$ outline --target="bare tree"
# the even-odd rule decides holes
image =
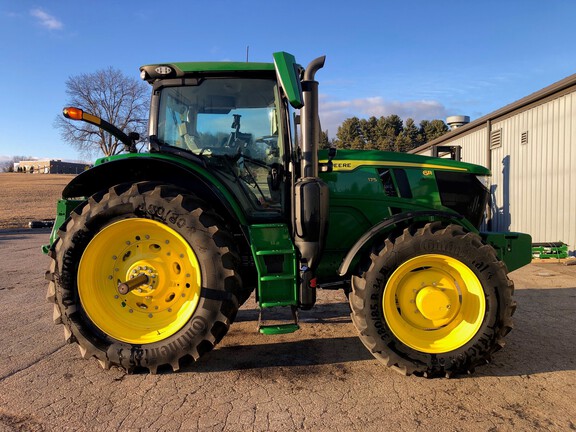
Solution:
[[[146,122],[147,114],[149,89],[145,83],[137,79],[128,77],[118,70],[111,67],[92,73],[69,77],[66,83],[66,92],[68,96],[67,105],[80,108],[109,122],[125,132],[138,132],[143,140],[146,134]],[[85,122],[71,121],[59,115],[54,124],[60,131],[62,139],[74,147],[84,156],[91,157],[101,153],[105,156],[116,155],[124,150],[124,146],[118,139],[106,132]]]
[[[0,163],[0,172],[14,172],[14,164],[23,160],[30,160],[34,159],[30,156],[14,156],[8,160],[2,161]]]

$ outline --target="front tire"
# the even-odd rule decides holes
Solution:
[[[435,222],[420,228],[407,228],[400,236],[386,240],[379,251],[371,255],[368,266],[362,276],[353,276],[350,298],[353,322],[359,331],[361,340],[377,359],[402,373],[434,377],[472,372],[476,366],[490,361],[492,354],[504,345],[503,339],[512,327],[511,317],[515,309],[515,303],[512,299],[513,283],[507,278],[505,265],[497,259],[493,248],[482,243],[478,235],[466,232],[459,225],[445,225]]]
[[[215,346],[226,333],[238,310],[237,294],[243,290],[238,272],[239,258],[231,235],[224,227],[223,221],[204,203],[194,196],[172,186],[144,182],[132,185],[119,185],[93,196],[74,212],[59,232],[59,238],[53,247],[48,298],[55,303],[54,321],[64,324],[66,340],[78,343],[83,358],[95,356],[103,367],[118,366],[130,372],[143,367],[154,373],[164,364],[176,371],[184,358],[195,360]],[[119,292],[119,284],[145,275],[144,282],[125,294]]]

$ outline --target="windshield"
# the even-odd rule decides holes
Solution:
[[[276,81],[267,79],[225,78],[213,78],[200,81],[198,85],[171,87],[164,87],[161,92],[158,119],[157,139],[162,145],[180,148],[202,156],[206,161],[225,181],[240,184],[242,189],[249,198],[251,205],[259,210],[280,207],[281,201],[279,184],[283,158],[282,146],[279,142],[279,123]]]

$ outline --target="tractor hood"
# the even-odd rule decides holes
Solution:
[[[392,152],[365,150],[337,150],[336,156],[332,159],[333,167],[333,171],[352,171],[363,166],[380,166],[410,168],[419,168],[431,170],[441,170],[461,172],[467,172],[476,175],[483,176],[487,176],[491,175],[490,170],[482,166],[448,159],[396,152]],[[328,150],[321,150],[319,153],[319,161],[322,165],[328,162]]]

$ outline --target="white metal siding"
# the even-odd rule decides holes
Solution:
[[[462,151],[461,155],[463,161],[469,162],[484,166],[487,166],[487,127],[467,135],[458,140],[458,145],[462,146]]]
[[[429,148],[423,151],[424,152],[419,153],[420,155],[429,156],[433,156],[433,153],[432,148]]]
[[[496,187],[496,203],[502,203],[503,209],[495,219],[494,229],[530,232],[534,242],[547,242],[562,241],[568,244],[573,252],[576,248],[576,200],[570,186],[576,184],[576,153],[572,147],[576,143],[575,94],[571,93],[492,124],[493,129],[501,128],[503,134],[502,147],[492,150],[493,183]],[[522,145],[522,135],[527,132],[527,143]],[[510,198],[505,200],[505,194]]]
[[[501,120],[493,119],[491,125],[491,131],[501,130],[501,146],[490,150],[491,155],[493,215],[493,230],[506,230],[526,232],[532,235],[534,242],[551,242],[562,241],[568,244],[572,254],[576,249],[576,148],[576,97],[576,93],[572,92],[528,109],[519,112]],[[441,144],[462,146],[462,160],[487,166],[488,129],[484,127]],[[527,142],[522,144],[523,137]]]

